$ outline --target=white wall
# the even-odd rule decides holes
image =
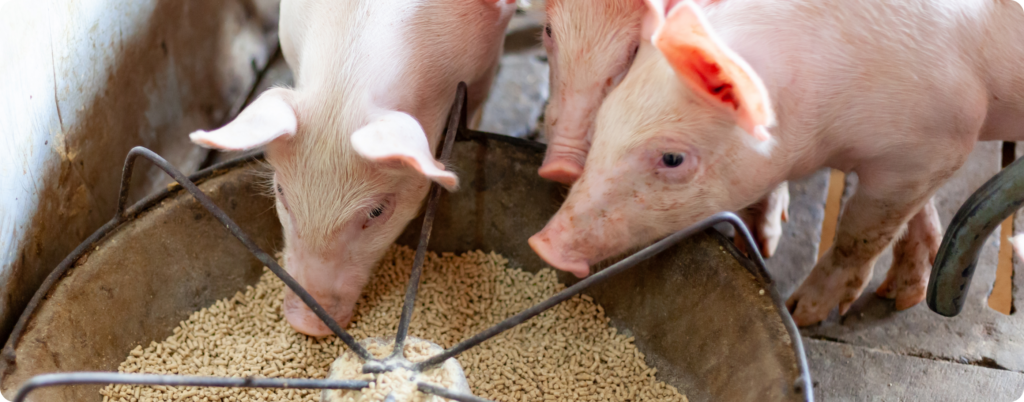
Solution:
[[[112,216],[123,158],[132,146],[148,146],[188,172],[196,169],[207,153],[187,142],[188,131],[217,126],[237,111],[276,48],[277,0],[244,1],[240,0],[0,0],[0,341],[5,340],[20,311],[45,276],[73,248]],[[164,185],[165,179],[145,165],[137,178],[148,180],[132,194],[135,199]]]

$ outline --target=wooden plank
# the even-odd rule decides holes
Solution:
[[[1012,307],[1012,298],[1013,250],[1009,240],[1013,232],[1013,217],[1011,216],[1001,223],[998,262],[995,282],[991,293],[988,300],[988,305],[994,310],[1006,315],[1010,315]]]
[[[845,175],[842,171],[831,169],[829,179],[829,187],[824,219],[822,223],[822,232],[821,243],[818,249],[818,259],[832,246],[837,227],[845,185]]]

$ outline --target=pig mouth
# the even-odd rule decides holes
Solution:
[[[286,289],[282,307],[282,311],[286,319],[295,330],[306,335],[316,337],[322,337],[335,334],[291,289]],[[314,296],[314,298],[342,328],[347,327],[353,317],[352,309],[341,307],[340,303],[333,301],[328,298]]]
[[[580,253],[561,247],[555,246],[549,237],[543,233],[540,233],[531,237],[528,242],[532,249],[546,262],[554,268],[571,273],[578,278],[586,278],[590,273],[590,265],[587,259],[582,257]]]

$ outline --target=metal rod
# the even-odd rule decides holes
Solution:
[[[943,238],[933,264],[926,297],[929,308],[940,315],[951,317],[958,315],[963,309],[980,253],[991,233],[996,230],[1004,220],[1024,205],[1024,157],[1013,162],[975,191],[955,214]]]
[[[281,388],[304,389],[361,389],[369,386],[369,381],[347,380],[254,378],[203,377],[195,376],[112,373],[107,372],[78,372],[74,373],[43,374],[33,377],[21,387],[12,402],[23,402],[29,393],[37,389],[62,385],[117,384],[150,386],[154,385],[179,387],[186,386],[229,388]]]
[[[556,294],[548,299],[521,312],[463,341],[451,348],[422,362],[416,364],[416,369],[420,371],[441,364],[446,360],[460,354],[466,350],[479,344],[579,294],[588,287],[604,281],[669,248],[683,239],[705,230],[720,222],[729,222],[742,228],[742,221],[734,214],[730,212],[721,212],[701,221],[696,224],[679,231],[628,257]],[[747,232],[744,240],[754,244]],[[754,247],[755,253],[759,259],[759,255]]]
[[[417,389],[422,392],[438,396],[459,402],[492,402],[490,400],[449,390],[445,388],[426,383],[420,382],[417,385]]]
[[[419,240],[409,281],[403,304],[392,356],[404,355],[404,347],[415,306],[415,302],[422,273],[422,269],[442,188],[436,183],[432,183],[429,200],[425,212]],[[447,160],[450,156],[457,133],[464,121],[463,117],[466,101],[466,94],[467,88],[465,83],[460,82],[457,91],[448,120],[448,125],[443,142],[440,159]]]

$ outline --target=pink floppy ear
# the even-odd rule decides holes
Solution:
[[[749,65],[714,34],[700,9],[691,0],[684,0],[672,8],[652,36],[652,42],[661,51],[680,79],[699,95],[713,104],[730,112],[734,117],[738,126],[759,140],[766,140],[771,137],[766,128],[774,124],[774,115],[766,88],[760,78]],[[648,0],[649,5],[660,0]]]
[[[289,137],[295,134],[297,129],[297,118],[291,103],[292,91],[284,88],[274,88],[263,93],[260,97],[241,112],[234,120],[223,127],[209,132],[201,130],[191,133],[189,138],[195,143],[206,147],[224,150],[246,150],[265,145],[280,137]]]
[[[368,160],[381,163],[398,162],[414,169],[422,175],[452,191],[458,188],[458,177],[445,169],[443,165],[434,158],[425,134],[419,123],[412,117],[406,113],[391,111],[377,117],[373,121],[352,134],[351,143],[356,152]]]

